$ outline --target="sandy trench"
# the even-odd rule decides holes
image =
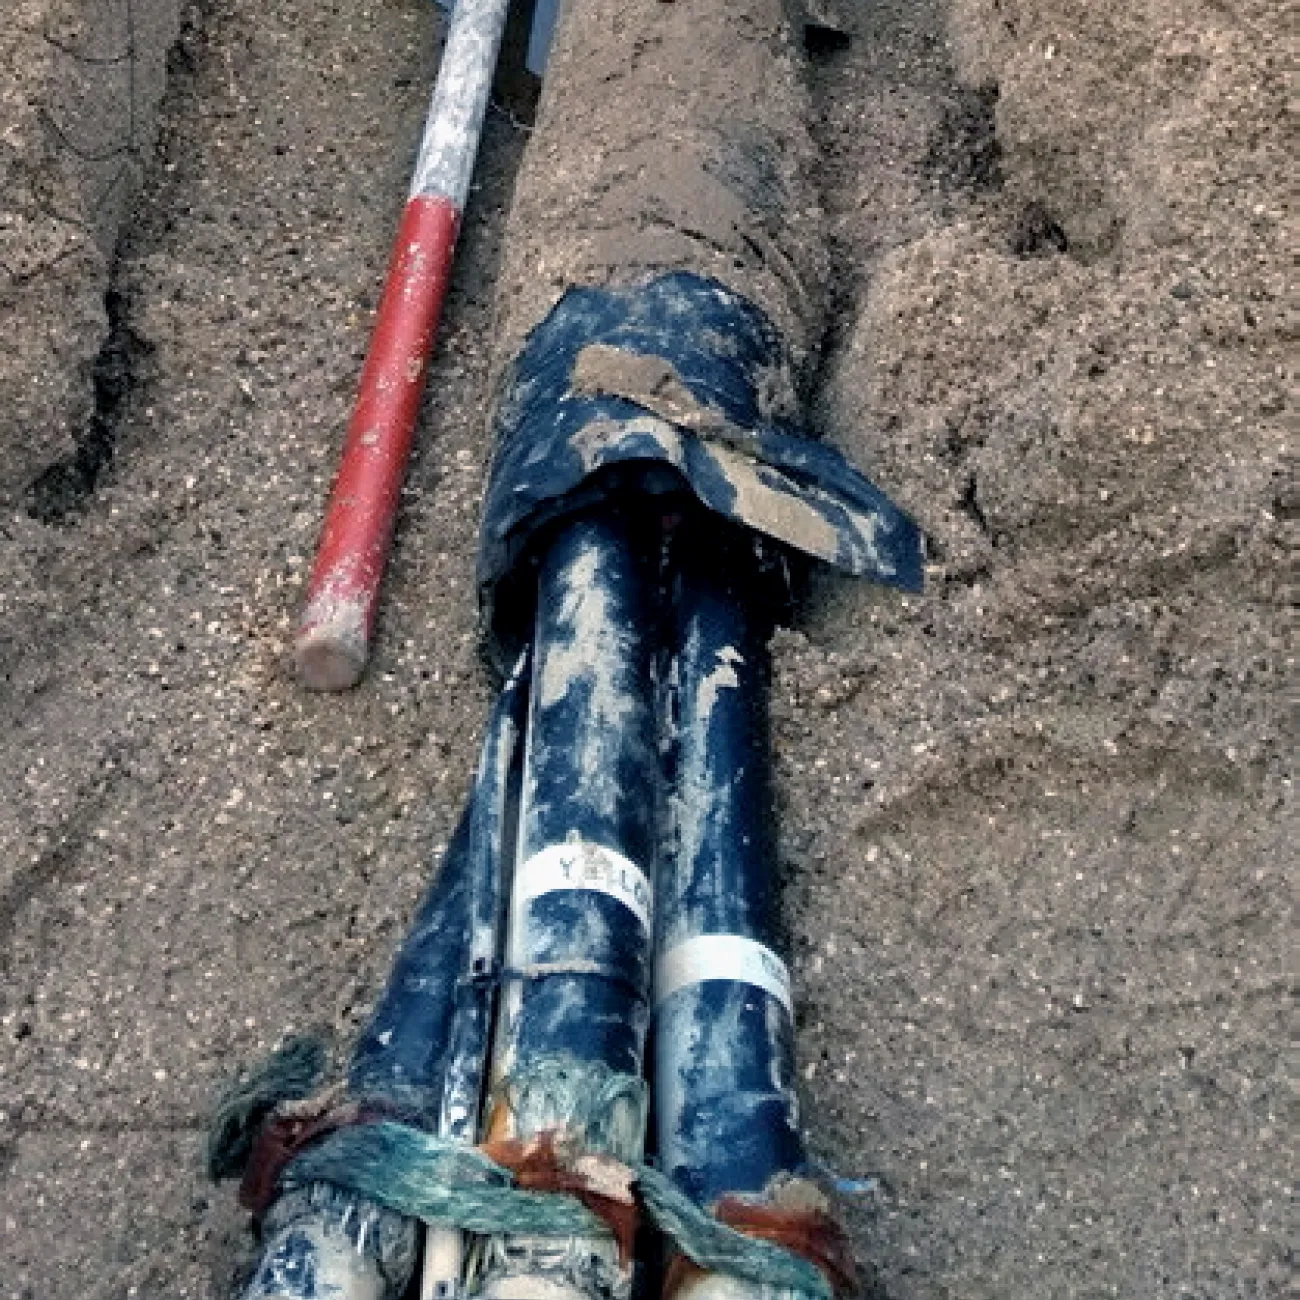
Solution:
[[[932,543],[928,594],[906,599],[824,578],[775,647],[778,798],[810,1148],[840,1173],[880,1181],[845,1210],[872,1295],[893,1300],[1116,1296],[1224,1300],[1285,1294],[1288,1094],[1284,1063],[1295,830],[1284,699],[1293,668],[1285,566],[1295,544],[1283,253],[1288,149],[1280,5],[1173,0],[1075,6],[1051,0],[845,4],[852,42],[818,41],[807,66],[830,255],[833,318],[812,417],[920,519]],[[436,58],[436,19],[425,4],[210,0],[188,8],[139,4],[143,101],[161,96],[157,149],[139,144],[139,189],[122,204],[41,125],[84,95],[51,44],[120,34],[116,10],[23,0],[0,46],[0,305],[11,346],[0,354],[0,662],[0,838],[0,1296],[29,1299],[230,1296],[251,1246],[229,1190],[208,1187],[198,1166],[205,1116],[218,1081],[292,1028],[325,1023],[345,1042],[366,1009],[467,783],[488,693],[473,650],[472,547],[487,446],[483,416],[506,210],[527,135],[502,112],[492,116],[409,489],[376,661],[363,689],[336,700],[304,696],[286,675],[284,653]],[[57,524],[32,518],[27,486],[87,428],[111,285],[129,380],[107,405],[117,446],[91,492]]]

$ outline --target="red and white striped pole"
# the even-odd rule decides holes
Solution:
[[[329,499],[295,643],[295,665],[302,682],[313,690],[338,691],[354,686],[364,670],[400,494],[420,404],[426,370],[440,318],[508,8],[508,0],[456,0],[409,196],[399,227],[335,482]]]

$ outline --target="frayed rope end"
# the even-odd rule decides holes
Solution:
[[[265,1119],[280,1103],[305,1099],[315,1090],[325,1071],[329,1054],[328,1039],[321,1033],[292,1036],[267,1057],[227,1086],[217,1101],[207,1144],[206,1161],[209,1178],[218,1180],[239,1175],[247,1163],[254,1140]]]

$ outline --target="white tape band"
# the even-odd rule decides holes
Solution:
[[[559,891],[579,890],[603,893],[621,902],[637,917],[647,934],[651,933],[653,897],[650,881],[638,865],[615,851],[592,842],[579,841],[548,846],[526,861],[516,874],[514,910],[519,911],[531,900]]]
[[[724,980],[748,984],[766,991],[780,1002],[789,1014],[793,1015],[790,977],[786,965],[775,952],[754,940],[738,935],[699,935],[685,941],[661,955],[656,964],[654,998],[656,1006],[681,989],[711,980]]]

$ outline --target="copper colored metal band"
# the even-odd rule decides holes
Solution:
[[[745,1235],[780,1246],[808,1261],[821,1271],[837,1296],[844,1297],[854,1293],[857,1285],[857,1270],[847,1238],[840,1224],[829,1215],[817,1210],[799,1210],[751,1202],[731,1195],[720,1199],[712,1212],[719,1221]],[[673,1257],[664,1275],[663,1296],[669,1300],[693,1279],[706,1271],[678,1252]]]
[[[314,1114],[300,1116],[274,1115],[265,1123],[256,1137],[239,1189],[239,1204],[259,1218],[277,1197],[281,1175],[294,1158],[311,1145],[342,1129],[387,1121],[408,1122],[410,1116],[398,1109],[369,1103],[346,1102]]]

